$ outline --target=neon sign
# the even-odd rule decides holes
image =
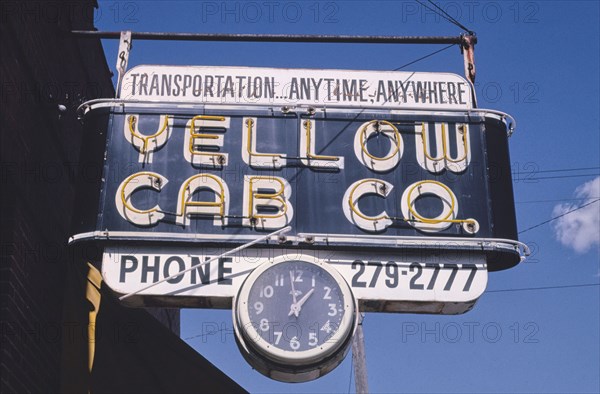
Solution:
[[[292,81],[328,79],[335,74],[326,70],[262,70],[225,68],[219,71],[225,75],[273,75],[275,97],[256,102],[243,95],[237,103],[209,102],[193,103],[193,97],[151,96],[134,100],[93,102],[84,108],[90,133],[99,132],[104,124],[107,131],[104,168],[99,190],[99,213],[88,220],[85,229],[73,239],[218,243],[239,244],[289,225],[293,230],[277,241],[278,246],[319,250],[377,248],[377,252],[404,249],[472,250],[474,245],[487,253],[490,270],[507,268],[520,261],[507,142],[508,127],[504,118],[491,111],[471,109],[469,102],[455,102],[449,99],[449,84],[462,83],[462,78],[446,74],[418,74],[413,83],[446,82],[446,89],[426,103],[414,101],[410,110],[402,103],[378,102],[376,90],[391,80],[405,77],[403,73],[340,72],[338,78],[352,78],[374,97],[372,102],[338,103],[330,107],[326,103],[282,105],[290,99],[279,96]],[[208,75],[208,68],[158,67],[157,72]],[[153,65],[130,69],[129,73],[140,73]],[[124,93],[135,88],[124,84]]]

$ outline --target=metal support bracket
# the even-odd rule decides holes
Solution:
[[[471,86],[473,101],[473,107],[476,108],[477,106],[475,90],[475,82],[476,72],[474,58],[474,48],[477,41],[477,37],[472,33],[461,35],[461,44],[460,46],[464,61],[464,66],[465,78],[470,82]]]
[[[132,31],[121,31],[120,36],[120,40],[116,65],[118,76],[115,98],[119,98],[122,80],[124,75],[127,70],[128,61],[129,55],[132,45]]]
[[[474,48],[477,41],[476,35],[470,34],[468,35],[462,35],[461,51],[462,55],[463,53],[464,61],[465,76],[473,85],[475,82],[476,72],[474,58]]]

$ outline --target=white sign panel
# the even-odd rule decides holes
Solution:
[[[302,260],[303,256],[312,256],[330,263],[338,270],[349,284],[363,311],[419,312],[453,314],[468,311],[484,291],[487,284],[487,269],[484,255],[475,253],[446,254],[442,257],[424,253],[396,255],[358,252],[310,251],[297,251],[270,249],[247,249],[235,255],[224,257],[150,288],[129,299],[133,304],[151,304],[146,300],[168,296],[182,301],[186,298],[203,299],[204,303],[189,302],[190,306],[207,305],[211,307],[228,308],[246,276],[260,264],[276,257],[285,255],[291,260]],[[147,247],[141,249],[109,247],[104,252],[102,270],[103,278],[113,291],[121,295],[128,294],[221,254],[227,250],[191,248],[173,248]],[[273,282],[273,286],[285,284]],[[310,281],[310,276],[304,279]]]
[[[120,97],[128,100],[158,102],[169,102],[203,104],[225,104],[248,105],[340,107],[440,110],[449,109],[471,109],[473,100],[469,83],[459,75],[444,73],[381,71],[252,68],[248,67],[180,66],[142,65],[130,69],[124,77]]]

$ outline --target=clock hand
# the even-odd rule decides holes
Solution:
[[[289,311],[288,316],[290,316],[293,314],[297,317],[299,317],[299,314],[301,310],[302,305],[303,305],[314,291],[314,287],[302,297],[299,301],[292,304],[290,308],[290,313]]]
[[[289,310],[288,316],[290,316],[293,314],[297,317],[298,317],[297,306],[296,308],[297,302],[297,298],[294,283],[294,278],[293,271],[289,271],[290,275],[291,290],[292,294],[293,302],[290,307],[290,312]]]
[[[296,311],[296,313],[297,318],[301,310],[302,305],[303,305],[314,291],[314,288],[313,288],[303,296],[296,304],[295,313]]]
[[[293,271],[290,271],[290,279],[292,290],[293,304],[296,304],[297,302],[297,298],[294,284],[294,280]]]
[[[291,305],[290,310],[288,314],[288,316],[291,316],[293,313],[297,318],[299,315],[299,309],[297,305],[295,303]]]

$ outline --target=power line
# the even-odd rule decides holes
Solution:
[[[427,0],[428,2],[441,12],[441,13],[431,8],[425,4],[418,0],[414,0],[419,4],[433,12],[442,17],[451,23],[457,26],[462,29],[466,32],[473,35],[473,31],[467,28],[459,22],[444,10],[440,7],[430,0]]]
[[[546,170],[542,170],[536,171],[534,172],[540,173],[559,172],[579,171],[588,170],[600,169],[600,165],[599,167],[590,167],[572,168],[562,169]]]
[[[407,66],[415,63],[434,55],[443,51],[457,44],[452,44],[441,49],[422,57],[415,60],[395,69],[392,71],[397,71]],[[356,115],[352,120],[350,120],[346,127],[332,139],[330,143],[332,142],[354,121],[367,109],[363,107]],[[406,83],[415,73],[413,71],[402,83]],[[390,97],[386,98],[384,102],[385,104],[391,99],[391,94]],[[400,86],[396,90],[396,94],[400,90]],[[326,147],[330,145],[328,144]]]
[[[463,25],[457,20],[453,17],[447,12],[440,7],[431,0],[428,0],[428,2],[438,9],[454,24],[462,29],[469,34],[474,34],[474,32]]]
[[[576,288],[587,287],[600,286],[600,283],[595,283],[591,284],[583,284],[565,285],[555,286],[537,287],[523,288],[511,289],[489,290],[485,292],[487,293],[508,292],[525,291],[546,290],[555,289]]]
[[[523,181],[531,181],[540,180],[555,179],[574,178],[585,177],[600,176],[600,172],[595,174],[588,174],[570,175],[552,176],[544,177],[540,177],[528,178],[526,177],[521,180]]]
[[[566,198],[560,199],[540,200],[536,200],[518,201],[514,203],[516,204],[539,203],[559,202],[570,201],[575,201],[588,200],[594,198],[600,198],[600,197],[590,197],[586,198]]]
[[[227,332],[232,331],[225,328],[221,328],[217,330],[204,333],[195,335],[189,337],[183,338],[185,341],[192,340],[198,338],[202,338],[214,335],[218,333]]]
[[[397,71],[402,69],[408,66],[418,62],[448,49],[456,45],[457,44],[451,44],[439,50],[438,50],[431,53],[415,60],[395,69],[392,71]]]
[[[600,197],[599,199],[594,200],[581,206],[568,211],[562,214],[545,221],[518,232],[518,234],[522,234],[523,233],[541,226],[557,219],[567,215],[571,213],[581,209],[585,207],[600,201]]]

